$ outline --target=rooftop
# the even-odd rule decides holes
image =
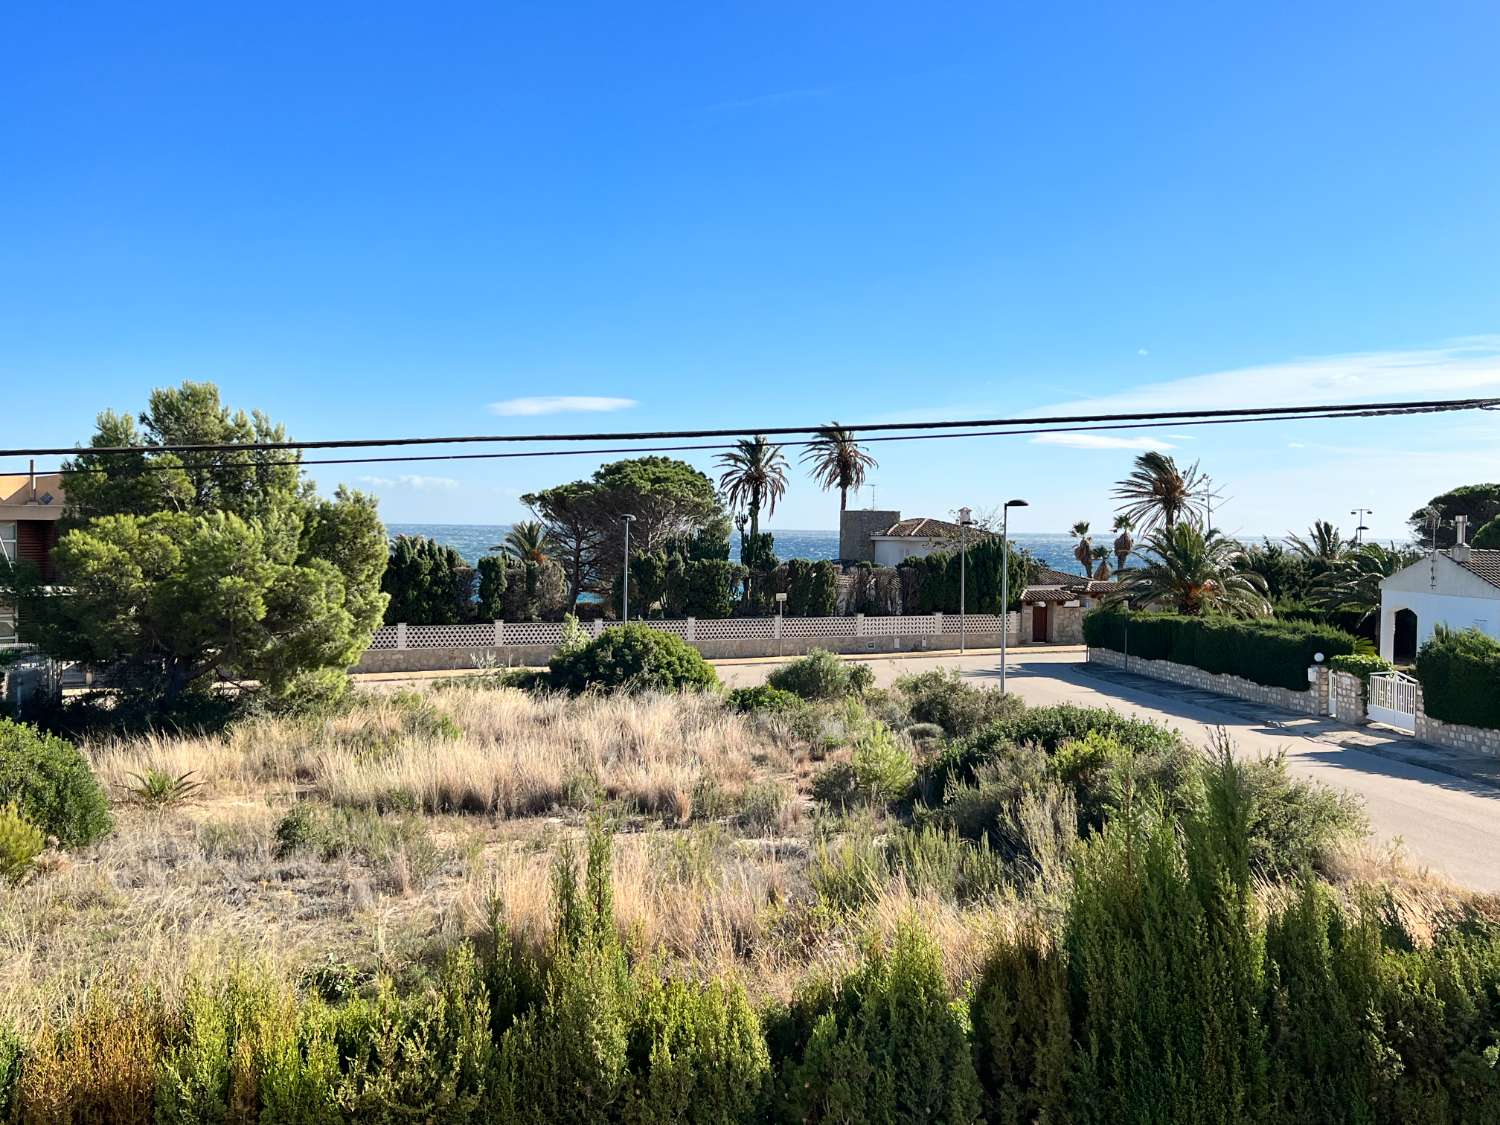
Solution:
[[[13,519],[59,519],[64,505],[64,492],[61,473],[35,474],[0,474],[0,518]],[[33,479],[35,483],[35,490],[33,495]]]
[[[1451,551],[1443,552],[1456,564],[1493,586],[1500,587],[1500,550],[1492,549],[1478,549],[1470,548],[1466,558],[1455,558]]]
[[[887,537],[956,539],[961,531],[960,525],[954,522],[922,517],[903,519],[892,525],[880,534]]]

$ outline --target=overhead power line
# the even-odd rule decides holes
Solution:
[[[1378,408],[1367,404],[1355,408],[1318,408],[1316,413],[1293,407],[1294,413],[1256,413],[1245,416],[1183,419],[1172,414],[1164,421],[974,430],[943,430],[937,433],[902,433],[858,439],[864,444],[990,437],[1005,437],[1223,425],[1359,417],[1375,417],[1440,412],[1431,405],[1393,404]],[[645,446],[593,447],[474,453],[416,454],[338,458],[297,458],[269,459],[262,457],[240,464],[216,462],[149,463],[131,466],[126,472],[191,470],[256,470],[281,466],[374,465],[625,454],[719,451],[735,448],[731,442]],[[285,447],[268,444],[237,444],[225,446],[148,446],[117,450],[121,452],[152,454],[173,451],[188,453],[233,452],[258,453]],[[38,472],[73,474],[104,474],[115,470],[100,466],[49,469]],[[784,447],[803,447],[815,444],[814,439],[778,443]],[[1443,411],[1488,407],[1447,405]],[[102,450],[78,449],[72,453],[94,453]],[[1500,400],[1473,400],[1499,404]]]
[[[107,455],[319,449],[368,448],[448,444],[597,442],[602,441],[653,441],[710,438],[733,438],[753,434],[772,436],[814,434],[827,429],[827,424],[800,426],[746,426],[724,429],[541,434],[460,435],[240,443],[168,444],[147,446],[14,448],[0,450],[0,457]],[[1127,423],[1176,422],[1222,418],[1250,419],[1265,416],[1285,416],[1279,421],[1301,416],[1360,416],[1490,409],[1500,406],[1500,398],[1458,399],[1172,411],[860,424],[839,427],[856,434],[934,430],[973,430],[1003,427],[1112,423],[1116,429]]]

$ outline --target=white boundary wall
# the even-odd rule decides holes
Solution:
[[[999,644],[1002,616],[986,614],[936,614],[929,615],[816,617],[812,618],[780,617],[712,619],[648,620],[637,623],[678,635],[711,658],[793,655],[819,647],[841,652],[957,649],[965,636],[970,647],[992,647]],[[563,637],[561,622],[494,622],[447,626],[392,625],[379,627],[355,671],[411,671],[471,667],[484,662],[544,664]],[[1009,644],[1018,642],[1019,613],[1007,614]],[[583,624],[586,632],[596,637],[615,625],[597,620]]]

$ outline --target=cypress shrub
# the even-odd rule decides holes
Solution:
[[[1500,644],[1476,629],[1453,631],[1440,628],[1418,653],[1416,671],[1423,690],[1423,706],[1426,714],[1441,721],[1491,729],[1500,729]]]
[[[1069,1018],[1067,976],[1062,953],[1038,927],[1030,926],[996,943],[983,966],[971,1004],[975,1065],[984,1093],[985,1120],[1000,1125],[1062,1125],[1069,1120],[1066,1099],[1073,1047]]]
[[[1321,652],[1325,658],[1354,653],[1359,642],[1353,635],[1326,625],[1278,620],[1240,620],[1213,616],[1197,617],[1169,614],[1128,613],[1112,610],[1097,610],[1084,617],[1085,642],[1091,647],[1123,652],[1145,660],[1165,660],[1200,668],[1214,674],[1231,674],[1256,683],[1299,691],[1308,690],[1307,669],[1315,663],[1313,656]]]
[[[1078,1044],[1071,1097],[1075,1122],[1146,1123],[1189,1121],[1260,1122],[1265,1100],[1264,1038],[1259,1017],[1263,953],[1250,902],[1249,856],[1245,837],[1251,802],[1236,763],[1226,758],[1206,780],[1204,800],[1179,836],[1170,820],[1156,810],[1128,811],[1088,842],[1076,867],[1074,892],[1065,923],[1074,1037]]]
[[[790,1121],[867,1122],[881,1125],[930,1120],[959,1125],[980,1120],[980,1092],[969,1045],[967,1011],[950,996],[935,945],[913,922],[903,923],[889,951],[871,953],[855,971],[835,986],[814,986],[795,1002],[772,1034],[774,1055],[782,1064],[778,1111],[780,1119]]]
[[[1265,1009],[1270,1095],[1268,1120],[1293,1125],[1308,1121],[1366,1123],[1373,1121],[1370,1082],[1373,1064],[1368,1020],[1380,975],[1380,941],[1378,928],[1360,919],[1351,927],[1327,890],[1308,875],[1303,876],[1297,897],[1268,921],[1266,939],[1266,993]]]

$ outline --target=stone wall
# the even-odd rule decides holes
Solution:
[[[1024,603],[1020,611],[1020,643],[1083,644],[1083,618],[1086,612],[1085,607],[1048,604],[1047,642],[1033,642],[1035,605]]]
[[[881,533],[900,520],[902,514],[898,510],[846,509],[840,513],[839,559],[843,561],[859,561],[874,562],[874,546],[870,536]]]
[[[690,642],[708,659],[756,658],[801,655],[816,649],[843,654],[943,651],[957,652],[960,641],[956,632],[913,636],[700,639]],[[442,648],[368,649],[353,670],[357,673],[384,673],[470,669],[482,666],[540,666],[546,664],[553,652],[552,645],[517,645]],[[999,630],[979,631],[971,629],[966,636],[968,650],[998,648],[1000,641]],[[1015,645],[1017,638],[1013,630],[1008,643]]]
[[[1415,736],[1419,741],[1463,753],[1500,757],[1500,730],[1489,729],[1444,722],[1425,714],[1422,689],[1418,684],[1415,720]]]
[[[1356,674],[1334,670],[1330,675],[1330,714],[1340,722],[1357,726],[1368,724],[1367,703],[1367,685],[1364,679]]]
[[[1307,691],[1293,691],[1285,688],[1263,685],[1235,676],[1214,674],[1195,667],[1164,661],[1145,660],[1138,657],[1127,657],[1113,650],[1089,648],[1088,661],[1124,670],[1147,677],[1269,705],[1300,713],[1321,716],[1328,712],[1329,674],[1326,668],[1310,669],[1312,677]]]

